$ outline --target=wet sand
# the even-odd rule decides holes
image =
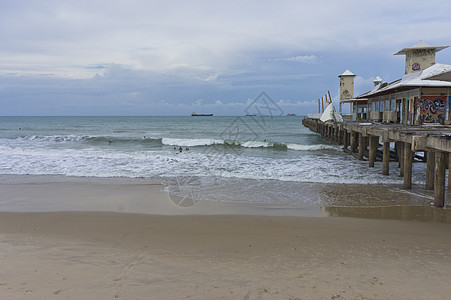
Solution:
[[[161,186],[110,180],[73,179],[61,178],[57,180],[16,178],[0,185],[0,240],[0,295],[7,299],[197,299],[446,299],[451,292],[451,287],[447,280],[451,275],[451,225],[447,223],[337,217],[309,217],[285,215],[289,208],[260,207],[260,213],[251,215],[252,207],[238,204],[208,203],[204,207],[200,201],[193,207],[206,213],[193,214],[190,209],[177,207],[161,190]],[[50,212],[36,212],[37,207],[44,209],[49,205],[55,209]],[[110,212],[95,212],[106,207],[110,207]],[[77,206],[66,199],[80,201]],[[29,212],[10,212],[14,208]]]

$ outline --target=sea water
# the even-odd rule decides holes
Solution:
[[[267,117],[251,116],[217,117],[187,117],[0,117],[0,174],[56,175],[90,177],[144,178],[152,183],[162,183],[166,185],[166,191],[173,194],[183,194],[183,187],[195,188],[202,193],[188,196],[217,201],[237,201],[273,204],[318,205],[326,195],[334,201],[332,191],[344,186],[358,186],[363,191],[369,188],[395,189],[402,184],[397,163],[390,163],[390,176],[382,176],[381,167],[369,168],[367,162],[358,160],[342,151],[340,146],[332,145],[302,125],[302,117],[290,116]],[[424,184],[425,172],[424,164],[414,164],[413,184]],[[329,190],[322,194],[312,191],[319,189]]]

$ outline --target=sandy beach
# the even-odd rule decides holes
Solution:
[[[1,184],[0,243],[0,294],[3,299],[262,299],[446,299],[451,292],[448,280],[451,275],[451,227],[450,223],[337,217],[290,216],[276,209],[269,214],[262,213],[268,208],[256,208],[257,213],[251,214],[252,208],[246,205],[217,203],[197,204],[194,211],[175,206],[161,190],[162,186],[117,182],[110,180],[83,180],[63,178],[49,181],[45,179],[28,182],[25,176]],[[72,203],[75,198],[79,200],[77,207]]]

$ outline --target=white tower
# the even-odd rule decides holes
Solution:
[[[340,79],[340,100],[344,100],[351,99],[354,97],[354,79],[355,75],[347,69],[344,73],[338,76]]]
[[[382,80],[379,76],[375,76],[377,77],[373,80],[374,87],[375,87],[381,83],[382,81]]]
[[[435,53],[442,50],[450,46],[431,46],[421,40],[416,43],[416,44],[409,48],[404,48],[393,55],[406,55],[405,66],[405,74],[413,73],[414,72],[423,70],[435,64]]]

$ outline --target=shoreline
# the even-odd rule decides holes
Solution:
[[[2,192],[0,199],[0,212],[58,212],[73,211],[96,212],[114,212],[162,215],[248,215],[314,217],[343,217],[406,220],[451,223],[451,208],[436,208],[426,204],[432,201],[432,195],[419,189],[407,191],[391,185],[373,185],[369,189],[367,185],[351,184],[346,185],[303,183],[298,184],[300,196],[304,199],[296,205],[287,203],[278,198],[274,203],[212,200],[192,200],[196,197],[181,198],[165,191],[165,185],[155,178],[95,177],[77,177],[57,175],[0,175],[0,188]],[[316,199],[309,204],[304,201],[310,197]],[[218,188],[208,186],[209,190]],[[204,190],[204,195],[209,193]],[[249,182],[251,188],[253,182]]]
[[[56,175],[0,175],[0,187],[2,191],[0,198],[0,212],[98,212],[131,213],[155,215],[256,215],[322,217],[328,214],[318,206],[304,207],[298,207],[294,205],[278,204],[269,204],[238,202],[227,202],[203,200],[194,201],[169,194],[163,190],[165,186],[150,179],[144,178],[129,178],[117,177],[113,178],[93,177],[72,177]]]

